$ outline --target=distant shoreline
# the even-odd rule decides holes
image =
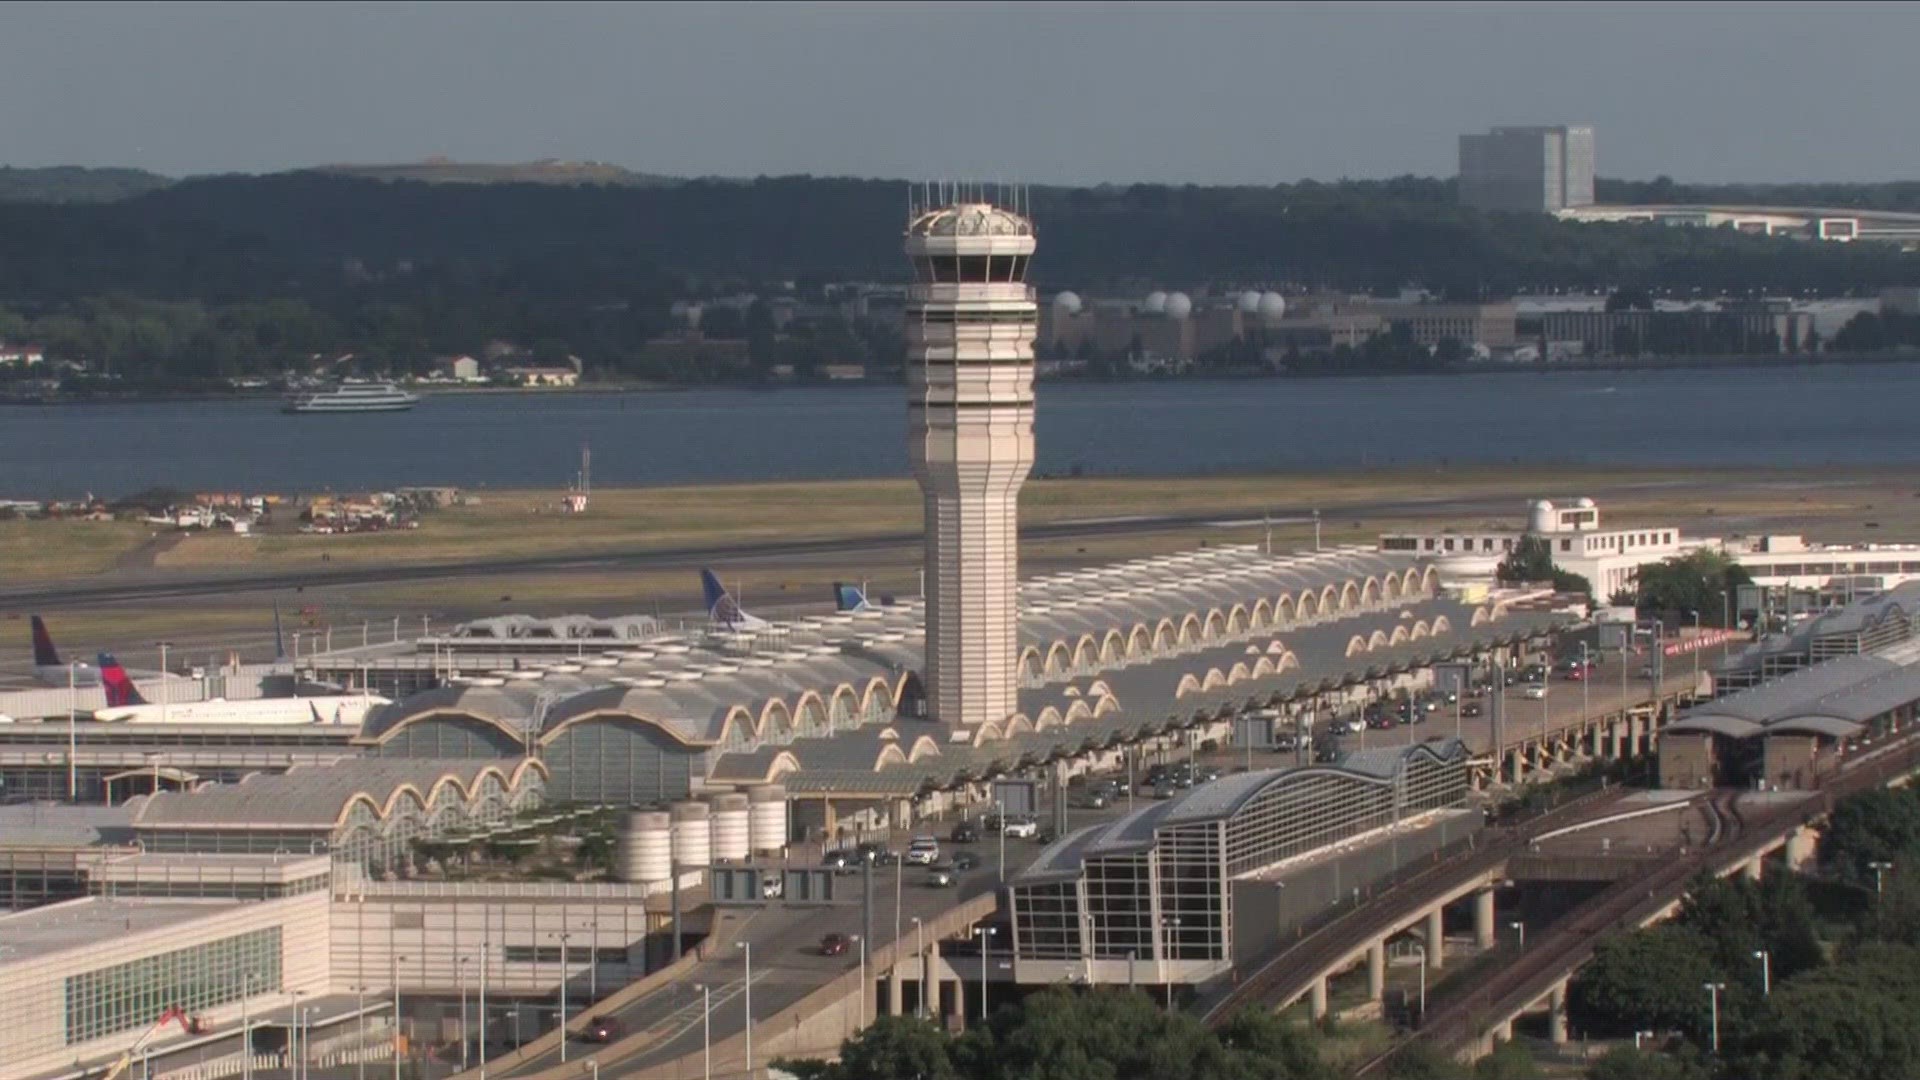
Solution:
[[[1262,373],[1250,372],[1137,376],[1118,378],[1079,376],[1041,378],[1043,385],[1163,385],[1170,382],[1212,382],[1275,379],[1284,380],[1382,379],[1499,374],[1535,374],[1543,376],[1581,373],[1716,369],[1788,369],[1920,362],[1920,351],[1869,353],[1717,356],[1621,357],[1561,360],[1551,364],[1471,361],[1432,371],[1391,371],[1369,370]],[[718,382],[695,384],[634,383],[594,383],[572,387],[408,386],[424,398],[515,396],[538,397],[604,396],[634,394],[673,394],[715,389],[775,392],[823,392],[900,385],[890,381],[864,380],[844,383],[762,384]],[[284,391],[144,390],[121,393],[63,393],[17,394],[0,391],[0,404],[13,406],[256,401],[275,404],[287,396]]]

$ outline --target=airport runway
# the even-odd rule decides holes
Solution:
[[[449,562],[309,569],[260,573],[173,575],[122,573],[110,578],[0,589],[0,608],[69,607],[315,587],[397,583],[535,571],[578,571],[686,569],[703,565],[721,566],[872,553],[921,543],[920,531],[850,538],[763,542],[715,546],[618,550],[585,555],[569,553]],[[1022,541],[1103,537],[1191,529],[1257,529],[1263,519],[1239,511],[1088,518],[1020,527]],[[1347,504],[1321,512],[1325,522],[1381,517],[1495,514],[1518,518],[1521,507],[1512,495],[1464,498],[1410,499]],[[1589,494],[1600,497],[1674,488],[1677,481],[1657,480],[1590,488]],[[1312,521],[1313,507],[1276,506],[1269,521],[1276,525],[1296,525]]]

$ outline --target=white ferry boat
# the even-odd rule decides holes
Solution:
[[[400,411],[411,409],[418,403],[419,397],[388,382],[349,382],[333,387],[297,395],[289,399],[281,410],[286,413],[324,413],[347,412]]]

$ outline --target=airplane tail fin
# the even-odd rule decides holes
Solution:
[[[106,693],[108,707],[118,707],[147,704],[128,674],[111,653],[101,652],[97,658],[101,684]]]
[[[62,662],[41,616],[34,614],[31,618],[31,628],[35,665],[43,667],[56,667],[63,666]]]
[[[834,587],[837,612],[856,612],[868,609],[870,605],[860,586],[835,582]]]
[[[710,569],[702,568],[701,575],[704,595],[710,619],[714,624],[728,628],[759,625],[761,621],[745,613],[737,601],[723,586],[715,574]]]
[[[275,656],[276,661],[286,659],[280,612],[276,601],[273,606],[273,624],[274,628]]]

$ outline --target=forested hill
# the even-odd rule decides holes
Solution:
[[[0,202],[106,202],[127,198],[165,187],[173,182],[170,178],[135,168],[62,166],[29,168],[0,166]]]
[[[0,203],[0,297],[37,301],[112,294],[178,299],[413,297],[444,293],[549,298],[638,297],[699,282],[900,278],[906,269],[898,247],[907,194],[902,182],[804,177],[689,181],[668,185],[435,184],[310,172],[196,178],[109,204]],[[1523,289],[1633,285],[1830,292],[1920,281],[1920,258],[1869,245],[1827,245],[1703,230],[1565,224],[1542,217],[1485,217],[1457,207],[1449,181],[1403,178],[1389,181],[1242,187],[1116,187],[1036,190],[1031,198],[1043,241],[1034,272],[1041,286],[1102,290],[1140,285],[1237,281],[1360,289],[1421,285],[1457,295],[1500,295]]]

